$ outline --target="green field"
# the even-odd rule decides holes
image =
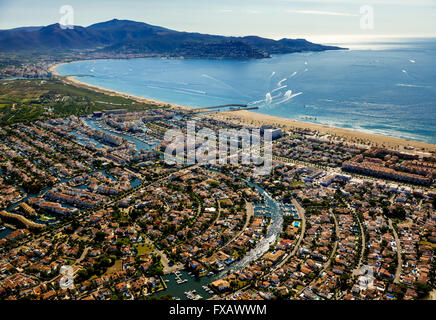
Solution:
[[[0,80],[0,125],[6,125],[20,122],[24,123],[39,120],[62,117],[73,115],[91,114],[96,111],[123,108],[134,111],[160,107],[156,105],[138,102],[134,100],[117,96],[113,96],[103,93],[65,83],[57,79],[44,80],[36,79],[21,79],[19,80]]]
[[[148,254],[154,251],[154,249],[152,245],[148,244],[142,244],[144,245],[140,245],[137,247],[137,251],[139,256],[143,255]]]

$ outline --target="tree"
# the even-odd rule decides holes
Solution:
[[[95,237],[95,241],[99,242],[103,241],[105,237],[105,233],[101,231],[97,231],[99,232],[96,232]]]
[[[399,220],[404,220],[406,216],[406,212],[404,208],[405,207],[400,206],[399,207],[395,207],[392,211],[391,216],[394,218],[401,219]]]
[[[432,288],[430,285],[425,284],[421,282],[417,282],[416,285],[419,298],[423,298],[427,296],[428,295]]]

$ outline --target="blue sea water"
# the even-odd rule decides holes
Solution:
[[[370,44],[359,50],[334,51],[277,55],[270,59],[252,60],[163,59],[147,58],[124,60],[97,60],[76,62],[58,66],[56,71],[63,75],[78,75],[77,80],[109,89],[152,99],[194,107],[204,107],[231,103],[246,104],[259,108],[253,112],[338,127],[426,142],[436,143],[436,39],[384,44],[380,43]]]

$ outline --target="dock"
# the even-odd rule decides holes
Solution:
[[[192,110],[189,114],[189,116],[196,115],[207,114],[223,112],[239,111],[244,110],[253,110],[260,109],[257,107],[248,107],[248,105],[244,104],[229,104],[225,105],[215,106],[199,108]]]
[[[181,275],[179,271],[175,271],[174,274],[175,275],[177,284],[181,284],[186,282],[188,281],[187,279],[183,279],[182,280]]]

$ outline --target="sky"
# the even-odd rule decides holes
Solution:
[[[381,37],[436,37],[436,0],[231,0],[220,0],[216,1],[206,0],[0,0],[0,30],[24,26],[40,26],[59,22],[63,14],[59,13],[61,6],[70,5],[74,11],[74,25],[86,26],[115,18],[134,20],[182,31],[238,36],[255,35],[277,39],[286,38],[301,38],[328,43],[340,42],[344,40],[353,41]]]

